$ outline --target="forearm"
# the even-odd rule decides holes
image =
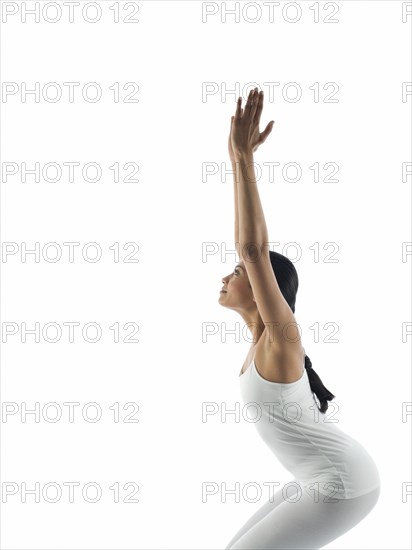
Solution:
[[[258,244],[268,243],[268,234],[262,206],[257,186],[254,164],[253,153],[236,154],[235,160],[236,172],[235,185],[237,185],[237,199],[238,217],[238,241],[241,248],[252,242]]]
[[[235,159],[231,159],[233,173],[234,187],[234,207],[235,229],[235,247],[239,257],[240,257],[239,250],[239,226],[238,203],[238,187],[236,173],[236,163]]]

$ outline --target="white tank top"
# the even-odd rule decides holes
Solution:
[[[279,383],[266,380],[258,372],[253,359],[246,371],[239,376],[241,396],[245,404],[249,402],[248,415],[249,422],[253,421],[260,436],[282,464],[301,484],[309,494],[313,496],[318,493],[327,496],[329,500],[353,498],[367,493],[380,486],[379,472],[372,458],[362,445],[339,428],[331,404],[326,414],[320,413],[314,394],[311,389],[306,368],[303,365],[303,374],[299,380],[291,383]]]

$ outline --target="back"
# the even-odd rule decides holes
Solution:
[[[316,399],[311,389],[307,372],[303,365],[303,373],[301,379],[291,383],[279,383],[266,380],[258,373],[253,359],[251,364],[239,378],[241,395],[244,402],[259,405],[254,424],[259,434],[284,467],[312,494],[318,492],[333,499],[346,499],[362,495],[380,486],[379,473],[373,460],[364,448],[355,440],[338,427],[331,408],[324,414],[319,411]],[[254,418],[256,409],[252,409]]]

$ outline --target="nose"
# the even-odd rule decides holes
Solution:
[[[223,286],[224,287],[222,288],[227,289],[228,281],[228,277],[226,276],[227,277],[222,277],[221,282],[222,280]]]

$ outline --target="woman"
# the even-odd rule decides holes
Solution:
[[[259,434],[281,463],[293,476],[291,482],[277,491],[246,523],[226,546],[226,550],[261,549],[318,549],[334,540],[355,526],[374,508],[380,493],[380,477],[374,462],[363,446],[337,427],[336,418],[324,423],[324,414],[334,396],[323,385],[303,347],[294,314],[298,280],[295,268],[289,259],[268,249],[269,238],[258,192],[253,164],[253,154],[271,132],[274,122],[270,122],[262,133],[258,132],[263,105],[263,93],[255,89],[250,91],[244,111],[241,105],[242,99],[238,99],[235,115],[231,117],[231,129],[229,137],[229,151],[235,175],[235,244],[240,261],[233,273],[223,278],[223,286],[219,299],[220,304],[239,313],[253,334],[253,342],[239,375],[240,389],[243,401],[259,407],[258,420],[254,422]]]

